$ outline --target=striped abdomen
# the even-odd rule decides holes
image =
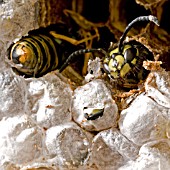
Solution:
[[[19,41],[14,44],[11,48],[10,55],[10,60],[16,65],[14,66],[17,70],[17,71],[27,76],[39,76],[43,75],[48,72],[56,69],[58,65],[58,57],[57,50],[56,46],[58,46],[57,42],[55,41],[53,37],[47,35],[39,34],[37,35],[30,35],[23,38]]]

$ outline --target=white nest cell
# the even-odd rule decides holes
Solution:
[[[145,84],[146,92],[144,92],[137,97],[135,99],[130,105],[127,109],[125,109],[121,112],[119,122],[119,126],[121,133],[136,144],[140,146],[146,143],[154,140],[158,140],[162,139],[169,138],[170,130],[170,114],[169,116],[170,110],[170,90],[169,79],[168,81],[169,74],[164,71],[159,71],[161,72],[152,72],[147,79]]]
[[[140,148],[139,154],[138,158],[134,161],[130,161],[120,168],[118,169],[121,170],[158,170],[156,169],[165,170],[169,170],[170,164],[170,143],[169,139],[162,139],[160,140],[152,141],[145,144]]]
[[[129,140],[133,141],[136,144],[140,146],[147,142],[164,138],[166,138],[169,133],[170,125],[170,121],[163,116],[162,112],[167,112],[168,110],[159,105],[154,101],[152,99],[148,97],[143,94],[141,94],[136,98],[128,108],[122,111],[120,116],[119,123],[120,130],[122,134],[126,136]]]
[[[78,126],[74,123],[66,123],[68,124],[63,124],[59,126],[52,127],[46,131],[46,136],[45,143],[48,153],[49,160],[47,161],[59,168],[64,169],[62,168],[70,169],[75,168],[81,166],[85,163],[88,158],[88,154],[90,149],[90,144],[87,136],[79,126]]]
[[[26,91],[25,86],[25,82],[23,78],[18,77],[14,76],[9,70],[0,73],[0,119],[7,116],[13,116],[24,113],[25,101],[24,102]]]
[[[114,127],[118,126],[116,121],[118,117],[118,110],[117,106],[115,102],[112,98],[111,92],[107,87],[103,80],[94,80],[80,87],[79,87],[74,91],[72,105],[72,110],[71,110],[73,117],[74,121],[76,122],[82,127],[88,131],[99,131],[110,128],[110,127]]]
[[[147,96],[148,96],[154,99],[158,104],[159,105],[164,106],[162,107],[169,108],[170,110],[170,72],[167,72],[162,69],[162,70],[154,72],[151,73],[148,78],[145,84],[145,87]]]
[[[115,170],[119,168],[117,167],[123,166],[126,161],[130,160],[134,160],[137,158],[139,150],[139,147],[130,141],[120,133],[117,129],[113,128],[112,129],[106,130],[99,133],[94,137],[92,147],[91,163],[96,165],[97,169],[102,170],[102,169],[106,170],[115,169]]]
[[[71,115],[70,111],[72,94],[72,90],[69,85],[70,84],[67,84],[63,81],[55,74],[53,72],[48,74],[43,77],[35,79],[36,78],[29,79],[27,80],[28,84],[28,96],[27,98],[29,103],[28,106],[27,112],[30,112],[27,114],[32,114],[32,115],[38,124],[42,127],[48,128],[59,124],[71,121]]]
[[[28,163],[34,161],[40,157],[42,156],[42,138],[43,132],[25,115],[21,116],[16,116],[12,118],[5,118],[1,120],[0,125],[0,149],[1,147],[0,156],[0,166],[3,167],[3,165],[7,162],[13,163],[13,164],[17,165]]]

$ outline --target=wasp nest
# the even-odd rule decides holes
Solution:
[[[169,30],[170,26],[168,21],[169,15],[169,1],[151,0],[153,1],[137,0],[120,1],[112,0],[74,0],[70,1],[64,0],[9,0],[2,0],[0,4],[0,55],[1,59],[0,68],[0,162],[0,169],[7,170],[54,170],[67,169],[112,170],[123,170],[170,169],[170,98],[170,76],[169,67],[170,61]],[[108,73],[111,69],[111,65],[102,65],[108,62],[105,52],[95,51],[94,55],[88,53],[83,56],[76,55],[74,60],[61,74],[56,70],[65,63],[67,57],[74,51],[87,48],[101,48],[106,52],[110,46],[110,51],[114,50],[127,25],[135,18],[144,15],[152,15],[157,17],[160,23],[160,27],[150,24],[141,23],[130,30],[126,39],[126,49],[132,49],[134,44],[128,45],[131,41],[142,44],[142,48],[150,50],[143,53],[152,53],[153,61],[144,60],[139,67],[148,71],[147,78],[138,82],[136,86],[120,84],[112,78],[108,78]],[[29,67],[20,69],[23,62],[27,66],[34,65],[34,60],[26,61],[30,59],[24,45],[18,50],[10,47],[25,36],[28,36],[26,40],[38,57],[34,56],[33,59],[39,60],[33,69]],[[9,61],[12,57],[16,57],[15,63],[19,65],[15,70]],[[57,33],[58,23],[63,26]],[[53,48],[51,40],[58,45]],[[142,51],[134,53],[139,57],[144,57],[137,53]],[[10,50],[14,50],[10,59]],[[57,55],[51,52],[56,49]],[[121,76],[113,74],[109,77]],[[17,59],[18,54],[21,54],[21,58]],[[46,36],[40,38],[40,33]],[[53,58],[48,57],[49,52]],[[134,63],[139,59],[135,57]],[[134,52],[130,50],[131,56]]]

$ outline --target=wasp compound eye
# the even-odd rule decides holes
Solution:
[[[137,53],[137,49],[135,48],[128,48],[130,49],[126,49],[124,53],[124,55],[125,63],[129,63],[130,62],[136,57]]]

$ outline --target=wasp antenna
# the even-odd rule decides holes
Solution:
[[[154,15],[149,15],[149,21],[153,22],[158,26],[160,26],[159,22],[157,18],[158,17],[152,16]]]
[[[76,51],[71,54],[70,55],[63,65],[61,67],[59,70],[60,73],[66,68],[75,57],[83,54],[91,52],[91,53],[96,52],[98,52],[104,54],[106,56],[107,56],[107,52],[105,50],[98,48],[100,49],[91,48],[93,49],[81,49]]]
[[[158,17],[152,16],[154,15],[151,15],[147,16],[142,16],[138,17],[135,19],[130,23],[129,23],[124,32],[121,38],[120,39],[118,46],[119,52],[123,51],[122,50],[122,45],[125,38],[130,29],[134,26],[135,23],[142,21],[149,21],[153,22],[157,25],[159,26],[159,22],[157,18]]]

